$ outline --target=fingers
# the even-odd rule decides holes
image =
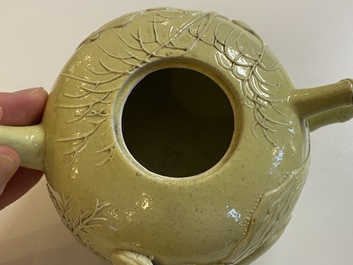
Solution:
[[[15,151],[8,147],[4,146],[0,146],[0,195],[2,194],[4,190],[6,185],[17,170],[19,166],[20,160],[20,159],[18,155]]]
[[[41,178],[44,172],[23,168],[19,168],[16,173],[8,182],[5,189],[0,197],[0,210],[4,209],[4,208],[12,203],[21,197],[35,185]],[[1,169],[1,164],[0,167]]]
[[[0,125],[21,126],[31,125],[40,123],[46,103],[49,94],[42,88],[33,88],[11,93],[0,93]],[[4,208],[11,203],[15,201],[22,196],[38,182],[43,174],[41,171],[19,168],[20,159],[17,153],[11,148],[4,146],[0,146],[0,210]]]
[[[0,114],[0,125],[5,125],[20,126],[36,124],[40,123],[45,106],[47,100],[48,94],[43,88],[33,88],[11,93],[0,93],[0,105],[1,109]]]

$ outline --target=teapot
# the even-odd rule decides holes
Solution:
[[[45,173],[49,195],[64,224],[81,243],[98,255],[116,265],[237,264],[245,265],[250,263],[274,244],[284,231],[306,180],[310,158],[310,131],[331,123],[346,121],[353,117],[353,79],[345,79],[337,83],[314,88],[297,89],[283,67],[260,37],[248,26],[242,22],[228,19],[217,14],[166,8],[158,8],[127,14],[105,25],[86,38],[79,46],[58,77],[49,96],[42,123],[38,125],[22,127],[0,126],[0,144],[12,146],[21,156],[21,166],[41,170]]]

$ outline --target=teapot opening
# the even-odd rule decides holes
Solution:
[[[217,83],[205,75],[190,69],[176,68],[167,68],[150,73],[135,86],[126,100],[122,115],[122,132],[125,143],[130,153],[142,166],[151,171],[158,174],[171,177],[186,177],[202,173],[216,165],[226,153],[230,145],[234,132],[234,118],[232,106],[227,96]]]

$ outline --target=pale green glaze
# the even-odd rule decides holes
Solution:
[[[338,83],[318,88],[297,90],[281,65],[261,39],[243,23],[228,20],[216,14],[169,9],[160,9],[128,14],[102,27],[83,42],[61,72],[50,95],[42,124],[35,127],[45,140],[35,150],[34,158],[26,166],[37,168],[41,165],[48,181],[48,189],[55,205],[65,224],[82,243],[101,256],[117,264],[152,264],[163,265],[186,264],[248,264],[276,241],[285,228],[306,179],[309,161],[309,129],[307,120],[315,129],[325,124],[352,117],[352,81],[348,79]],[[169,89],[173,99],[159,98],[158,92],[149,98],[148,93],[134,106],[144,116],[135,124],[122,121],[125,104],[132,90],[143,82],[146,90],[160,78],[162,85]],[[189,140],[178,146],[191,156],[181,162],[168,164],[168,147],[174,148],[174,139],[184,138]],[[165,100],[174,115],[168,126],[158,124],[167,114],[161,110],[150,117],[147,107],[157,105]],[[217,103],[213,91],[214,87],[224,92],[228,101]],[[12,140],[8,134],[1,141],[21,150],[22,146],[13,142],[23,142],[18,139]],[[142,137],[150,137],[133,147],[124,140],[131,137],[137,141]],[[152,157],[158,161],[150,167],[142,162]],[[155,79],[146,83],[140,80],[156,73]],[[180,112],[185,112],[191,120],[183,123]],[[184,129],[176,133],[172,126],[178,124]],[[203,145],[209,145],[213,152],[204,152]],[[156,127],[161,134],[155,137],[151,130]],[[207,168],[196,174],[192,173],[206,164]],[[14,135],[27,131],[14,128]],[[132,155],[134,147],[142,160]],[[213,156],[214,152],[221,153],[217,160]],[[25,160],[28,156],[26,150],[21,157]],[[229,140],[223,135],[230,130]],[[204,123],[194,122],[195,116]],[[204,129],[199,126],[215,124]],[[212,134],[211,140],[202,136]],[[221,145],[227,147],[222,154]],[[152,146],[144,149],[150,141]],[[124,131],[130,124],[132,129]],[[174,159],[182,159],[175,154]]]
[[[35,126],[22,126],[20,127],[0,126],[0,139],[1,143],[10,146],[15,149],[19,153],[21,160],[21,166],[34,169],[41,170],[43,169],[44,149],[44,130],[42,125],[37,125]]]

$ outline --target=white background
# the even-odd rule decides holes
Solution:
[[[353,0],[249,0],[245,1],[229,0],[184,0],[166,1],[149,0],[144,1],[130,0],[126,1],[116,0],[0,0],[0,91],[12,91],[37,86],[43,86],[49,91],[58,74],[77,46],[86,36],[105,23],[126,13],[147,8],[165,6],[207,11],[215,11],[232,19],[243,20],[253,28],[267,43],[288,71],[298,88],[311,87],[335,82],[346,77],[353,77]],[[353,141],[353,121],[343,124],[337,124],[322,128],[311,134],[312,146],[312,160],[308,180],[293,215],[292,219],[283,236],[268,252],[256,261],[253,265],[333,265],[345,265],[353,263]],[[20,200],[0,212],[0,265],[14,265],[102,265],[107,264],[77,243],[61,222],[48,197],[44,178],[36,187]]]

